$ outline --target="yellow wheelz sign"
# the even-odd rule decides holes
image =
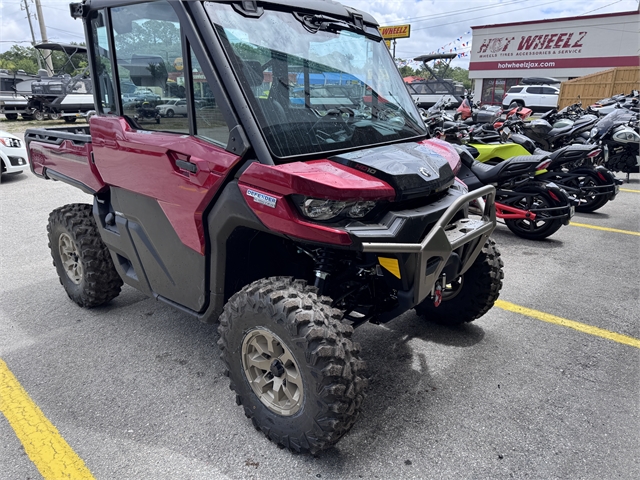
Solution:
[[[406,38],[410,38],[410,26],[408,23],[407,25],[387,26],[379,26],[378,28],[381,35],[384,39]]]

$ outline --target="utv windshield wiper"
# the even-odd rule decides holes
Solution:
[[[319,14],[302,14],[295,12],[293,14],[296,19],[301,22],[306,29],[312,33],[316,33],[319,31],[328,31],[334,33],[345,30],[361,34],[373,40],[381,40],[381,35],[370,32],[367,32],[362,21],[362,17],[358,17],[356,23],[350,23],[346,21]]]

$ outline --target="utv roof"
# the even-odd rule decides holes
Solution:
[[[290,9],[294,11],[309,11],[347,18],[352,18],[354,14],[361,16],[363,21],[371,25],[379,25],[373,16],[367,13],[342,4],[333,0],[260,0],[260,6],[264,6],[271,5],[275,7]],[[70,3],[71,14],[75,18],[82,16],[86,16],[89,10],[94,10],[103,8],[135,3],[140,3],[140,0],[83,0],[83,3]],[[259,2],[253,1],[238,2],[237,0],[214,0],[213,3],[253,3],[257,4]]]
[[[49,43],[41,43],[33,46],[34,48],[42,50],[46,50],[61,51],[65,52],[68,56],[76,53],[87,53],[87,49],[86,46],[69,44],[55,43],[47,42]]]

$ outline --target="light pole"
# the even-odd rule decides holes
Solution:
[[[41,5],[40,0],[35,0],[37,17],[38,17],[42,40],[44,42],[48,42],[45,23]],[[46,63],[49,75],[53,75],[54,71],[52,61],[52,52],[48,50],[43,50],[42,53]]]

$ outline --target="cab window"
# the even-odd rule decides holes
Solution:
[[[116,111],[116,101],[114,88],[113,65],[112,53],[109,48],[106,23],[106,10],[101,10],[94,13],[90,23],[90,33],[92,37],[91,45],[93,49],[93,58],[95,63],[96,79],[94,86],[98,100],[97,105],[99,113],[112,113]]]
[[[195,134],[203,139],[224,147],[227,145],[229,134],[229,129],[224,119],[221,109],[217,103],[212,90],[204,74],[197,58],[190,48],[190,58],[192,77],[192,89],[195,117]]]
[[[122,114],[133,120],[135,125],[148,130],[159,130],[180,133],[190,133],[188,115],[166,115],[167,110],[163,106],[172,99],[186,99],[182,54],[183,50],[182,37],[178,18],[173,8],[165,1],[111,8],[111,13],[115,50],[115,57],[120,85]]]

